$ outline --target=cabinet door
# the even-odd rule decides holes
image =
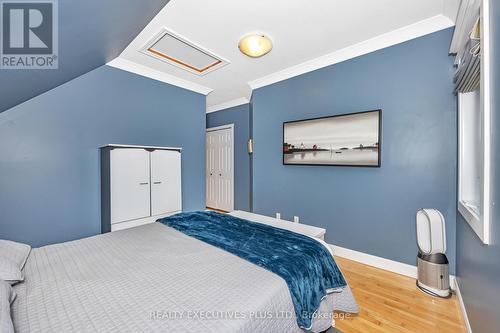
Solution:
[[[151,212],[150,207],[150,156],[149,152],[143,149],[112,149],[111,154],[111,222],[116,223],[150,216]]]
[[[177,151],[160,150],[151,151],[151,179],[152,183],[151,190],[151,204],[152,216],[181,210],[181,153]]]

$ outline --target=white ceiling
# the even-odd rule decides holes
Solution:
[[[250,99],[252,88],[259,87],[362,54],[448,27],[453,25],[460,0],[253,0],[171,0],[123,52],[116,61],[118,67],[205,93],[210,92],[207,97],[207,109],[212,111],[227,106],[244,103]],[[202,76],[194,74],[139,52],[163,27],[172,31],[230,62],[229,65]],[[240,53],[237,46],[240,37],[252,32],[263,32],[273,40],[274,48],[267,56],[255,59],[247,57]]]

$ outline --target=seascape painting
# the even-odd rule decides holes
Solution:
[[[371,111],[312,119],[287,122],[283,123],[283,163],[294,165],[328,165],[380,167],[380,132],[381,110]]]

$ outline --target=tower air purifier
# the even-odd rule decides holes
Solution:
[[[445,254],[446,250],[446,240],[445,221],[443,216],[437,209],[419,209],[416,214],[416,219],[417,241],[419,252],[417,256],[417,267],[418,271],[417,286],[423,291],[433,296],[441,297],[445,298],[450,296],[449,271],[447,258]]]

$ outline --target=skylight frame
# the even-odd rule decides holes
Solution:
[[[144,54],[194,74],[199,76],[203,76],[227,65],[230,63],[228,60],[212,52],[170,29],[162,27],[159,32],[142,47],[139,51]],[[177,59],[154,49],[153,46],[166,35],[169,35],[212,58],[217,60],[203,68],[198,68],[191,64],[186,63],[180,59]]]

